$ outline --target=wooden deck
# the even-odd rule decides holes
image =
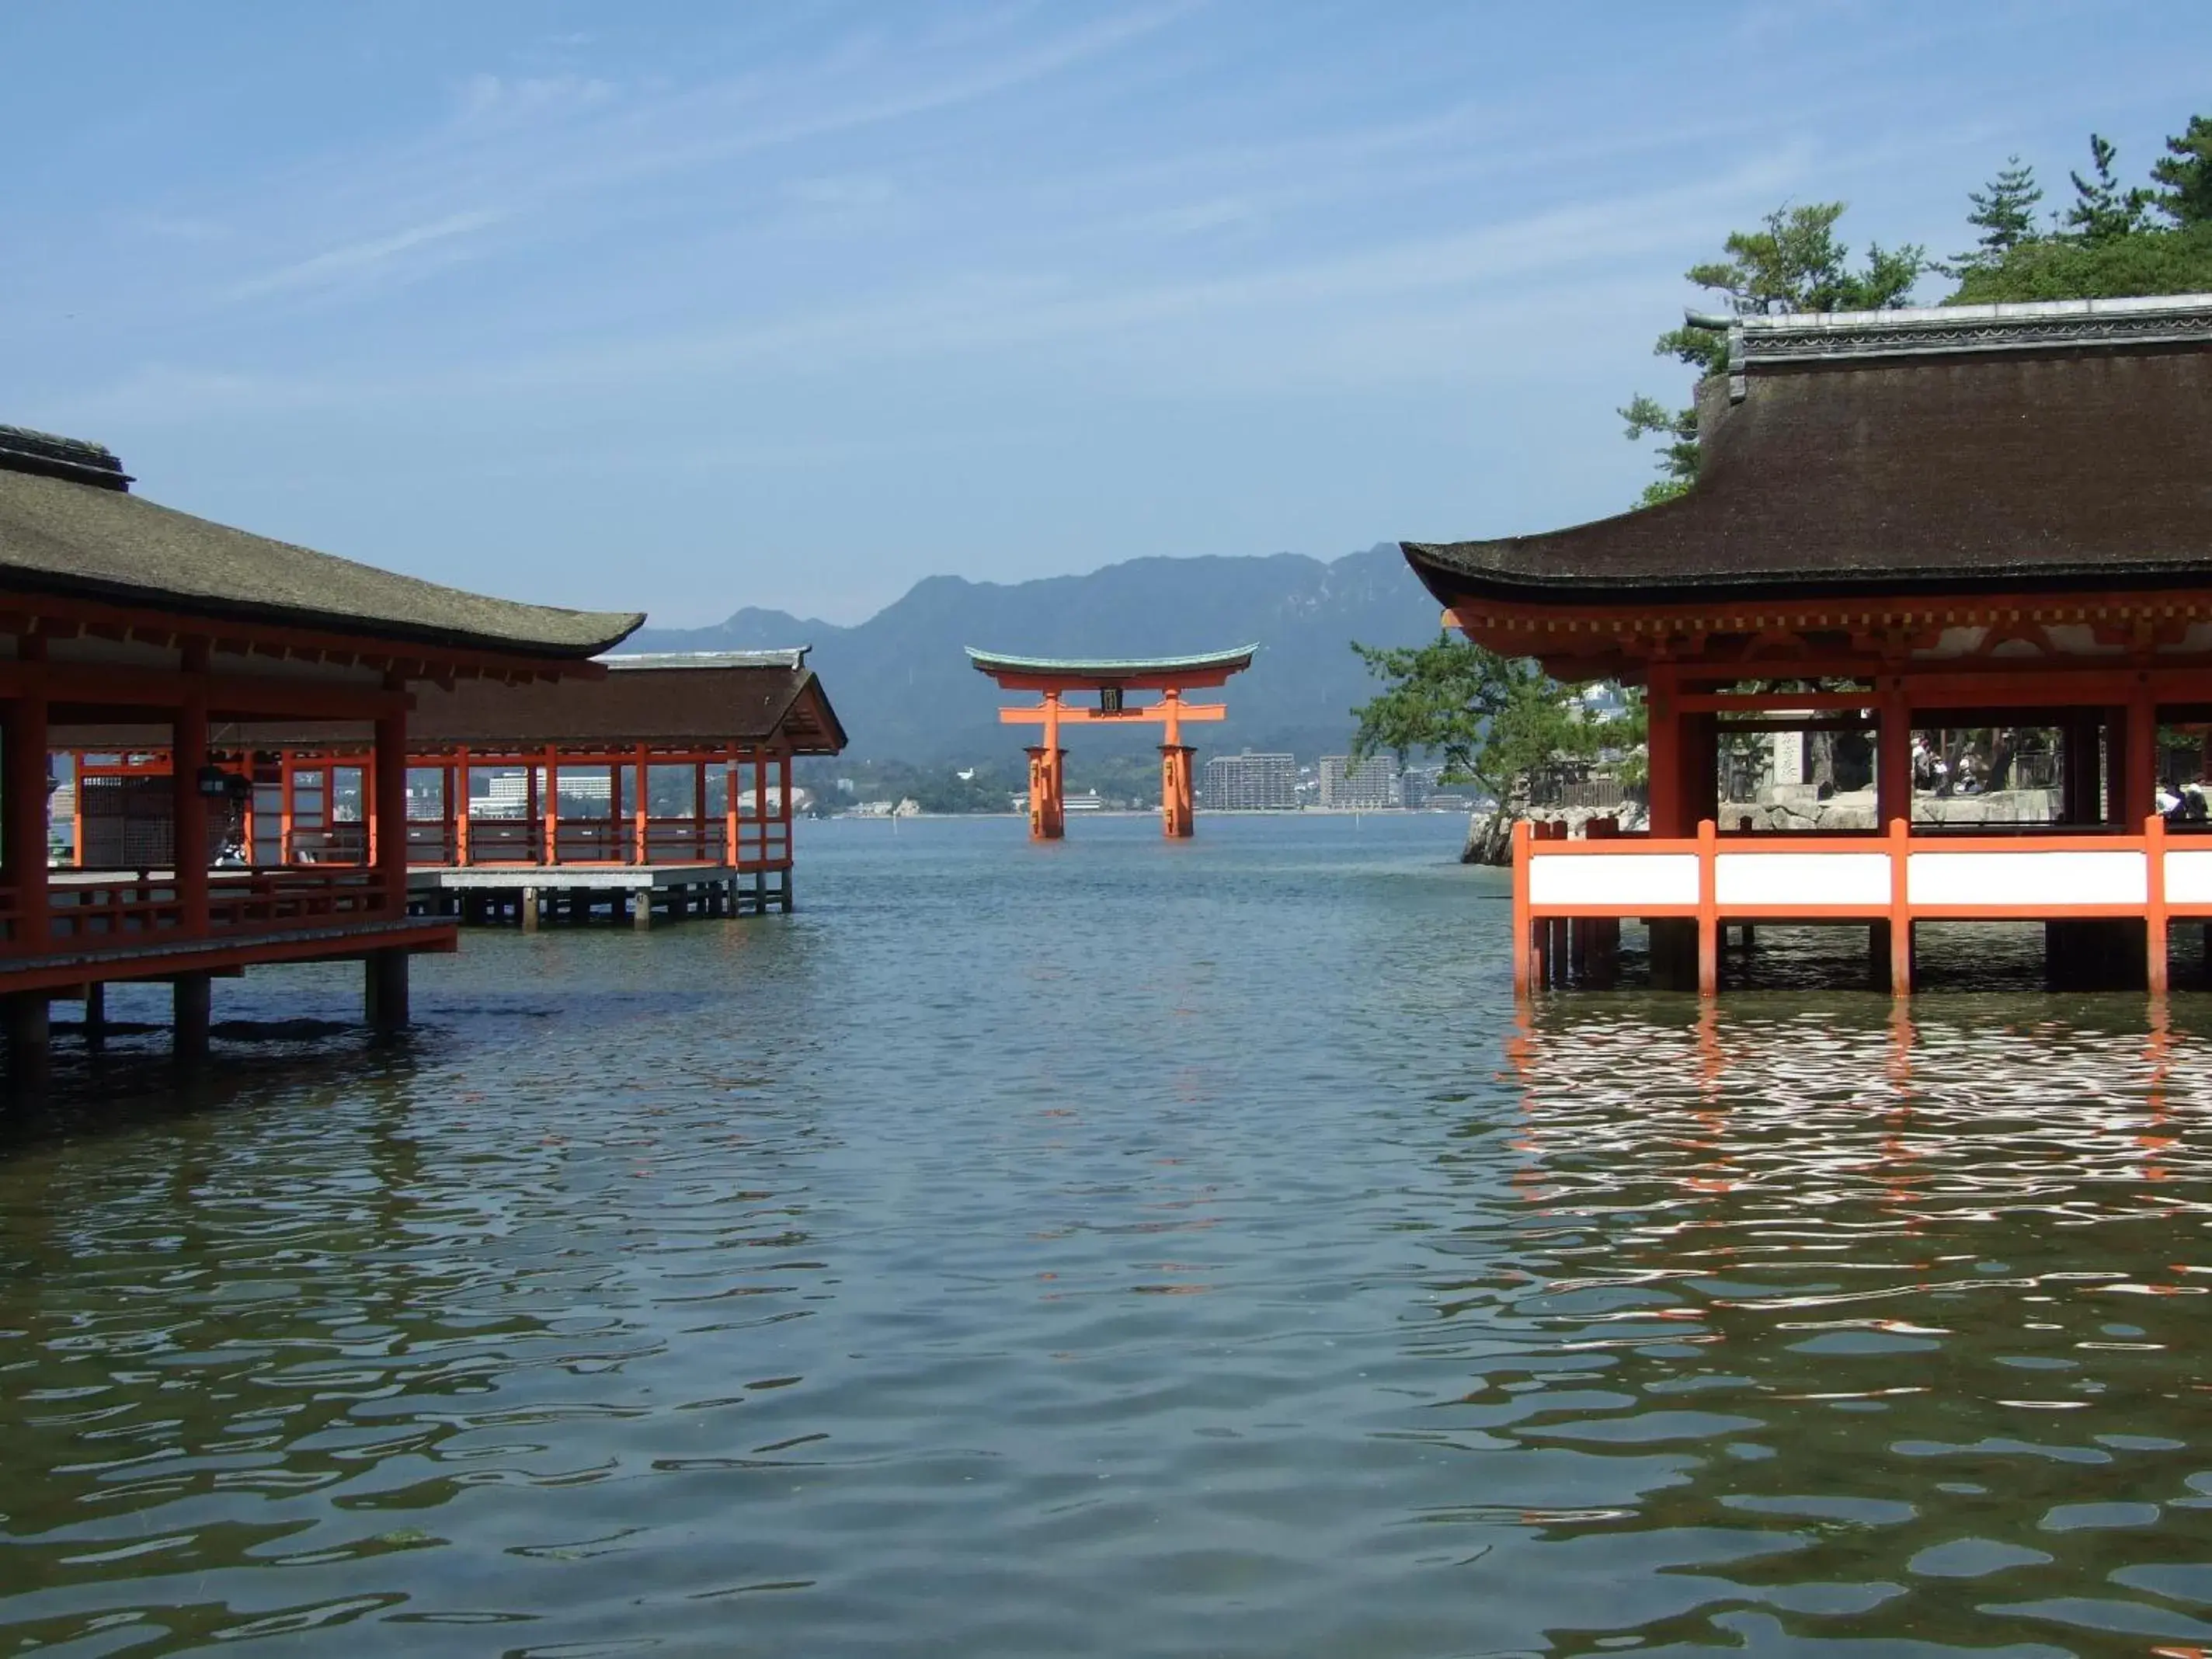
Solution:
[[[411,914],[457,919],[466,925],[513,925],[529,932],[545,923],[580,924],[600,921],[649,929],[659,920],[760,915],[793,908],[791,867],[745,869],[719,863],[585,864],[550,865],[516,862],[461,866],[422,866],[409,872],[409,908]]]

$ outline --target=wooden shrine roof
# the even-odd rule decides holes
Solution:
[[[409,725],[410,746],[467,745],[489,750],[558,744],[599,744],[614,750],[640,744],[741,744],[789,748],[793,754],[836,754],[848,738],[820,682],[799,650],[619,655],[600,659],[610,672],[599,680],[544,680],[516,685],[471,679],[419,690]]]
[[[112,602],[240,623],[261,621],[331,632],[550,659],[590,659],[618,642],[643,623],[642,614],[578,611],[500,599],[412,578],[194,517],[132,495],[119,461],[101,446],[0,425],[0,593],[24,592]]]
[[[1686,495],[1658,506],[1559,531],[1499,539],[1401,544],[1416,574],[1442,602],[1472,615],[1488,602],[1563,608],[1947,592],[2087,592],[2212,583],[2212,295],[2142,299],[1718,319],[1730,329],[1731,368],[1699,388],[1702,471]]]

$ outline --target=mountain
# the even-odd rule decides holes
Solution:
[[[1348,710],[1375,688],[1348,643],[1413,644],[1435,636],[1438,611],[1392,544],[1327,562],[1302,556],[1133,559],[1086,574],[1006,585],[930,577],[868,620],[848,628],[747,607],[710,628],[641,629],[625,649],[661,651],[765,648],[811,643],[814,665],[849,732],[854,758],[967,763],[1014,755],[1030,734],[997,724],[998,688],[969,667],[962,647],[969,645],[1018,654],[1067,657],[1178,654],[1259,642],[1255,663],[1220,693],[1230,718],[1188,732],[1203,750],[1288,750],[1305,759],[1344,750],[1354,724]],[[1157,732],[1076,730],[1068,741],[1119,753],[1158,742]]]

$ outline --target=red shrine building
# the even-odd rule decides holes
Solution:
[[[838,754],[848,738],[825,690],[799,649],[611,655],[598,659],[599,674],[512,684],[482,677],[418,687],[408,729],[410,891],[414,906],[473,922],[585,921],[601,915],[647,928],[659,917],[793,908],[794,757]],[[230,782],[224,837],[236,861],[256,866],[352,864],[366,858],[370,828],[359,809],[374,763],[368,726],[245,720],[211,725],[210,750]],[[109,751],[76,753],[70,844],[79,868],[126,862],[149,815],[159,830],[171,770],[165,730],[108,732]]]
[[[410,911],[407,798],[410,713],[417,692],[480,682],[524,687],[606,675],[592,659],[636,629],[641,615],[576,612],[488,598],[386,572],[173,511],[137,495],[115,455],[98,445],[0,427],[0,1000],[19,1066],[44,1054],[51,1000],[82,1000],[91,1032],[105,985],[118,981],[161,981],[173,987],[180,1052],[205,1046],[210,978],[273,962],[362,959],[372,1022],[387,1029],[405,1023],[408,954],[454,948],[454,922]],[[365,733],[362,851],[352,862],[216,865],[216,829],[237,787],[210,752],[211,728],[241,720],[333,728]],[[155,827],[115,865],[51,868],[52,750],[118,748],[112,734],[151,730],[173,757]]]
[[[2212,295],[1692,321],[1729,331],[1729,368],[1699,389],[1700,474],[1690,492],[1668,503],[1560,531],[1498,540],[1404,544],[1411,566],[1468,637],[1571,681],[1612,679],[1644,690],[1650,722],[1649,833],[1565,840],[1521,826],[1513,868],[1516,986],[1605,981],[1623,920],[1648,923],[1654,983],[1711,992],[1722,982],[1723,930],[1740,922],[1814,922],[1867,927],[1881,979],[1900,995],[1912,988],[1917,924],[2001,921],[2045,922],[2049,968],[2060,982],[2166,988],[2170,925],[2212,916],[2212,834],[2162,805],[2161,786],[2202,775],[2197,738],[2177,751],[2160,738],[2212,723]],[[1864,827],[1782,830],[1722,810],[1728,764],[1754,745],[1809,734],[1863,755],[1869,804]],[[2007,814],[1963,812],[1926,774],[1967,732],[1994,732],[2007,784],[2031,751],[2042,769]]]

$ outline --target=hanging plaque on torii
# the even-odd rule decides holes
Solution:
[[[1195,828],[1190,746],[1182,743],[1181,726],[1186,721],[1219,721],[1226,717],[1225,705],[1189,703],[1185,692],[1224,685],[1231,676],[1249,666],[1257,647],[1191,656],[1139,659],[1060,659],[1013,656],[967,648],[972,665],[1005,690],[1042,693],[1041,703],[999,710],[1001,724],[1042,726],[1042,742],[1029,747],[1029,829],[1033,840],[1060,839],[1065,824],[1063,724],[1160,724],[1163,832],[1170,838],[1189,837]],[[1139,704],[1128,700],[1130,692],[1158,693],[1157,701]],[[1069,700],[1095,693],[1095,703]]]

